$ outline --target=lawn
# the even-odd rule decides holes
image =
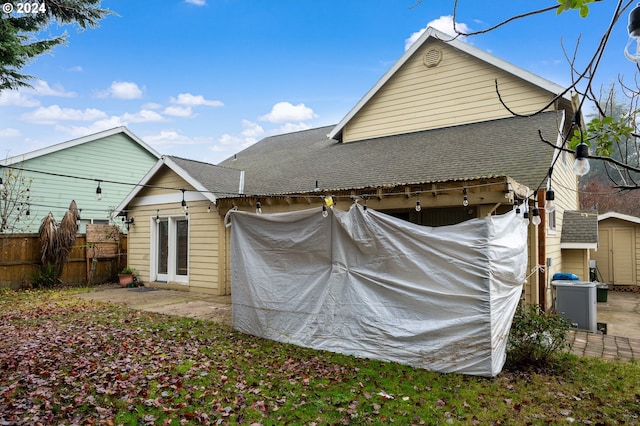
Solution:
[[[441,374],[396,364],[362,359],[278,343],[238,333],[221,324],[135,311],[119,306],[72,298],[73,290],[15,292],[0,289],[0,425],[27,424],[236,424],[259,425],[301,424],[314,425],[339,424],[569,424],[640,424],[640,365],[635,362],[612,362],[566,355],[552,372],[504,372],[492,379],[452,374]]]

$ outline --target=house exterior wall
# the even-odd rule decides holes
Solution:
[[[94,221],[105,224],[109,220],[111,211],[118,205],[156,162],[157,158],[126,135],[120,133],[26,160],[13,166],[26,169],[85,178],[81,179],[24,171],[22,176],[32,180],[30,191],[30,203],[31,221],[24,220],[25,226],[24,232],[37,232],[43,218],[51,211],[56,220],[60,221],[72,200],[76,201],[77,206],[81,209],[82,225],[78,232],[84,232],[84,224]],[[98,180],[120,182],[124,184],[101,183],[102,200],[95,199]]]
[[[590,250],[574,249],[562,249],[563,268],[563,272],[576,274],[581,281],[589,281],[590,276],[589,269]]]
[[[225,286],[225,276],[226,252],[224,228],[216,207],[206,199],[178,175],[164,166],[147,184],[157,188],[144,188],[130,204],[127,215],[134,218],[134,222],[129,231],[128,240],[129,250],[128,254],[129,266],[137,269],[142,280],[147,283],[153,282],[153,286],[158,287],[217,294],[227,294],[229,290]],[[168,216],[188,219],[188,282],[182,283],[172,281],[165,283],[157,282],[152,272],[155,255],[154,237],[157,215],[163,218]],[[185,197],[188,207],[188,215],[184,215],[181,205],[182,197],[181,187],[186,190]],[[211,212],[207,211],[211,205]]]
[[[627,221],[615,218],[610,218],[599,221],[598,226],[598,250],[592,250],[591,255],[595,262],[601,278],[606,284],[633,285],[640,285],[640,249],[640,225]]]
[[[555,193],[555,229],[549,229],[550,222],[548,215],[545,214],[545,225],[544,229],[545,235],[545,253],[540,258],[540,264],[545,266],[544,280],[541,284],[545,289],[544,307],[548,309],[553,307],[553,288],[550,281],[556,272],[567,272],[568,267],[582,272],[578,276],[585,276],[588,280],[588,255],[568,252],[585,252],[589,250],[562,250],[560,246],[561,242],[562,227],[565,211],[578,210],[578,189],[577,180],[572,168],[573,156],[561,154],[553,168],[551,187]],[[540,195],[541,205],[544,206],[544,195]],[[578,259],[582,259],[583,265],[578,265]],[[569,254],[569,258],[565,260],[565,254]],[[571,266],[564,263],[569,262]],[[583,275],[586,269],[587,274]]]
[[[495,80],[498,80],[500,93],[507,105],[516,113],[525,114],[537,111],[551,101],[554,95],[490,64],[472,57],[437,40],[430,40],[413,55],[347,124],[343,131],[343,141],[347,142],[371,138],[484,121],[513,116],[501,103],[496,92]],[[425,66],[425,55],[429,55],[434,48],[440,51],[442,59],[438,65],[431,68]]]

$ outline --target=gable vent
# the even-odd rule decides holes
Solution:
[[[441,62],[442,58],[442,52],[440,49],[432,48],[427,51],[424,55],[423,59],[424,65],[428,68],[432,68],[436,66]]]

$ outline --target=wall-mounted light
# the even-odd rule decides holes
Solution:
[[[257,201],[256,204],[256,213],[258,214],[262,214],[262,210],[260,201]]]
[[[159,213],[159,209],[157,209],[157,212],[155,220],[157,224],[159,224],[161,220],[160,219]]]
[[[635,63],[640,62],[640,3],[629,13],[628,28],[628,33],[629,37],[624,52],[626,58]]]
[[[102,199],[102,190],[100,185],[101,183],[101,181],[98,181],[98,185],[96,189],[96,192],[95,199],[99,201]]]
[[[466,187],[463,187],[463,206],[466,207],[469,205],[468,197],[467,195],[467,191]]]
[[[328,212],[326,204],[323,204],[322,207],[322,216],[326,218],[327,216],[328,218]]]

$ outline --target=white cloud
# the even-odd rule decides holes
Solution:
[[[35,107],[40,105],[40,102],[24,92],[12,90],[4,90],[0,92],[0,106],[8,106],[31,107]]]
[[[0,137],[13,137],[20,136],[21,132],[17,129],[13,128],[7,128],[3,129],[0,129]]]
[[[54,124],[59,121],[65,120],[84,121],[90,121],[102,119],[108,116],[107,114],[101,110],[90,108],[83,110],[68,108],[62,108],[57,105],[52,105],[48,107],[40,107],[33,111],[22,114],[21,119],[30,123],[45,124]]]
[[[456,34],[453,27],[453,16],[449,15],[447,16],[443,16],[427,23],[426,27],[418,31],[413,33],[410,37],[405,40],[405,51],[409,49],[412,44],[425,32],[428,27],[432,27],[451,36],[455,36]],[[456,29],[460,32],[469,32],[470,28],[467,24],[456,22]],[[464,37],[460,37],[460,39],[464,39]]]
[[[164,109],[164,114],[179,117],[189,117],[193,116],[193,113],[191,107],[169,106]]]
[[[205,6],[206,4],[206,0],[185,0],[186,3],[191,4],[198,6]]]
[[[68,68],[68,71],[73,72],[83,72],[83,70],[82,66],[78,66],[80,65]]]
[[[182,93],[184,94],[179,94],[177,98],[170,97],[171,104],[172,103],[180,105],[195,106],[206,106],[219,107],[224,106],[223,102],[216,100],[209,100],[205,99],[202,95],[193,95],[189,93]]]
[[[98,92],[97,97],[105,98],[110,97],[118,99],[137,99],[142,97],[143,91],[136,83],[130,82],[126,82],[114,81],[111,85],[107,90]]]
[[[166,120],[162,115],[154,111],[143,109],[142,110],[134,114],[127,113],[123,114],[122,119],[127,122],[139,123],[146,122],[157,122]]]
[[[311,128],[312,126],[308,124],[303,122],[298,122],[300,123],[286,123],[279,128],[276,132],[279,134],[289,133],[298,131],[307,130]]]
[[[61,84],[55,84],[52,88],[45,80],[37,80],[33,85],[32,83],[33,88],[26,88],[25,91],[30,92],[34,92],[35,95],[42,96],[52,96],[68,98],[76,97],[78,95],[74,92],[67,92]]]
[[[39,96],[51,96],[67,98],[77,97],[76,92],[67,92],[61,85],[57,84],[52,87],[44,80],[35,80],[31,87],[26,87],[15,90],[8,90],[0,91],[0,106],[36,107],[41,105],[40,101],[33,98]]]
[[[264,129],[258,124],[245,119],[243,119],[242,124],[244,130],[240,134],[245,138],[256,138],[264,135]]]
[[[239,135],[224,134],[218,139],[217,144],[210,147],[211,151],[219,153],[223,152],[234,153],[250,146],[257,142],[260,137],[264,135],[265,131],[260,125],[249,120],[243,119],[242,124],[243,129]]]
[[[272,108],[271,112],[258,118],[262,121],[266,121],[274,123],[280,123],[292,121],[301,121],[308,120],[318,117],[311,108],[306,107],[303,103],[297,105],[293,105],[288,102],[277,102]]]
[[[145,109],[154,110],[162,108],[162,105],[158,103],[150,102],[142,105],[142,108]]]
[[[96,133],[102,131],[126,125],[120,117],[113,116],[95,122],[88,126],[70,126],[56,125],[54,130],[64,132],[76,137],[80,137]]]
[[[158,134],[152,135],[146,135],[143,139],[154,146],[158,147],[176,145],[190,145],[198,143],[197,141],[172,129],[168,130],[161,130]]]

